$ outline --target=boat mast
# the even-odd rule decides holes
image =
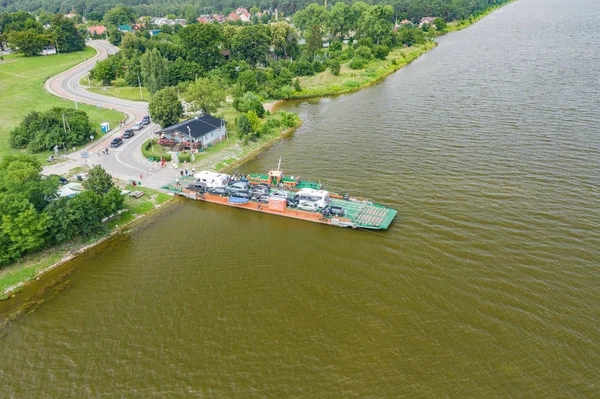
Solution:
[[[281,157],[278,162],[278,166],[277,171],[281,172]]]

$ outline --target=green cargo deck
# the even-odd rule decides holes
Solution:
[[[343,207],[346,211],[346,217],[351,220],[354,225],[358,228],[379,229],[387,229],[397,214],[397,211],[377,204],[362,201],[358,201],[339,199],[334,198],[329,205]]]

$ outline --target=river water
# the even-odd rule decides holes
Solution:
[[[600,397],[600,52],[597,45],[600,4],[594,0],[522,0],[504,7],[466,30],[439,39],[440,46],[375,87],[337,98],[287,106],[300,113],[304,125],[293,135],[243,167],[246,172],[267,171],[282,157],[284,171],[306,178],[319,179],[332,189],[367,197],[397,209],[400,215],[389,231],[378,233],[347,230],[183,200],[71,264],[61,287],[35,299],[43,304],[0,329],[0,397],[131,397],[276,398],[299,397],[337,398],[432,397]]]

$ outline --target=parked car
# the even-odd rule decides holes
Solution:
[[[281,190],[280,190],[271,194],[270,196],[273,197],[284,199],[286,199],[287,200],[289,196],[289,192]]]
[[[139,121],[140,122],[136,122],[132,127],[133,130],[138,131],[142,129],[144,125],[143,122]]]
[[[231,192],[230,194],[230,197],[232,197],[250,199],[251,197],[250,193],[246,191],[239,191],[235,192]]]
[[[205,183],[201,182],[194,182],[192,183],[186,187],[186,189],[197,192],[203,192],[207,191],[207,186]]]
[[[240,181],[232,184],[227,187],[228,194],[229,193],[241,192],[245,192],[249,191],[249,183]]]
[[[59,178],[59,182],[61,185],[65,185],[68,184],[68,180],[65,178],[61,176]]]
[[[122,137],[126,139],[133,137],[135,134],[134,130],[132,129],[128,129],[123,133]]]
[[[298,197],[291,197],[286,200],[286,203],[288,207],[297,207],[299,202],[299,201]]]
[[[147,115],[143,117],[141,122],[145,125],[149,125],[151,122],[150,116]]]
[[[221,195],[223,196],[228,194],[228,193],[225,187],[213,187],[215,188],[210,188],[208,191],[209,193],[217,195]]]
[[[303,201],[298,204],[298,208],[307,211],[313,211],[313,212],[318,210],[318,206],[316,203],[312,202]]]
[[[123,144],[123,140],[119,137],[118,137],[116,138],[115,138],[111,141],[110,146],[112,148],[116,148]]]
[[[345,215],[345,209],[339,206],[328,206],[323,210],[323,214],[326,216],[333,215],[331,216],[341,217]]]

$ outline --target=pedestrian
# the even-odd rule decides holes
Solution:
[[[188,170],[186,167],[185,172],[185,176],[187,177],[189,173],[188,174]]]
[[[182,178],[184,173],[182,169],[180,172],[181,177],[182,175]]]

